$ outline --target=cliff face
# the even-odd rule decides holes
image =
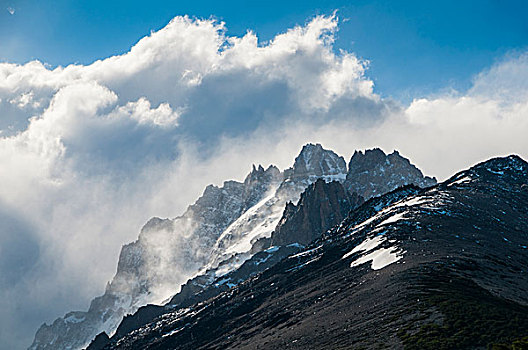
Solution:
[[[344,185],[351,192],[357,193],[366,199],[389,192],[401,186],[409,184],[413,184],[420,187],[428,187],[436,184],[436,179],[422,175],[424,174],[406,158],[402,157],[397,151],[387,155],[381,150],[376,148],[371,150],[361,151],[356,151],[351,158],[349,164],[348,171]]]
[[[323,233],[343,220],[348,214],[350,210],[358,206],[363,201],[361,197],[354,193],[350,195],[340,183],[335,181],[327,183],[323,180],[318,180],[307,188],[302,194],[299,201],[296,205],[291,202],[287,204],[282,218],[272,235],[271,240],[271,246],[277,246],[298,243],[303,245],[307,245]]]

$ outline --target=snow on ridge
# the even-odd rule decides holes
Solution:
[[[227,227],[225,231],[221,234],[216,243],[214,249],[219,249],[219,244],[235,231],[249,222],[257,215],[260,209],[266,205],[269,207],[275,204],[275,197],[278,187],[268,192],[268,193],[264,198],[252,207],[245,212],[237,219]],[[232,248],[233,247],[229,247],[228,250]]]
[[[470,182],[474,180],[469,176],[466,175],[450,183],[450,187],[451,185],[460,184],[465,184]]]
[[[419,196],[414,196],[416,197],[406,198],[394,204],[394,208],[399,207],[407,207],[425,204],[428,204],[434,201],[434,199],[429,197]]]
[[[423,194],[416,196],[408,197],[394,203],[380,210],[374,215],[352,227],[347,236],[350,236],[378,220],[382,221],[375,226],[380,226],[411,218],[405,216],[410,214],[408,207],[419,207],[425,209],[431,209],[435,210],[438,209],[451,199],[446,193],[440,192],[435,196],[441,198],[437,198]]]
[[[255,205],[249,209],[230,225],[220,236],[217,241],[213,250],[213,254],[209,262],[201,271],[206,271],[207,269],[216,268],[223,261],[231,256],[240,255],[240,259],[234,262],[236,266],[226,266],[226,271],[240,265],[249,258],[251,254],[247,254],[251,249],[254,240],[264,237],[270,237],[272,232],[280,221],[285,203],[277,195],[277,191],[279,187],[275,187],[267,193],[265,197]],[[223,250],[220,246],[224,246]]]

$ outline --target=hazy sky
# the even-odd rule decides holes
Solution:
[[[179,215],[210,183],[219,184],[228,179],[243,179],[253,163],[289,167],[305,142],[319,142],[348,159],[355,149],[379,147],[388,152],[397,149],[425,172],[442,180],[457,171],[489,157],[516,153],[528,159],[528,41],[526,8],[521,1],[429,2],[407,1],[390,8],[390,2],[326,2],[323,7],[312,2],[150,2],[54,1],[1,1],[0,18],[0,185],[0,345],[12,350],[30,345],[36,327],[74,309],[87,309],[90,299],[104,291],[105,282],[113,277],[121,245],[136,239],[140,228],[151,216],[172,217]]]

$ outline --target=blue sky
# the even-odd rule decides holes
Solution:
[[[0,60],[21,63],[36,58],[53,66],[74,63],[88,64],[98,59],[125,52],[136,42],[151,31],[161,29],[173,16],[185,14],[205,18],[213,16],[226,22],[229,35],[242,35],[249,29],[254,30],[261,40],[266,40],[296,24],[303,24],[315,14],[328,14],[337,9],[341,22],[335,48],[349,50],[370,61],[368,75],[375,83],[376,91],[383,96],[391,96],[403,101],[452,88],[463,90],[469,87],[473,76],[512,50],[523,50],[528,44],[528,2],[520,0],[446,1],[301,1],[136,1],[64,1],[3,0],[0,15]],[[13,15],[7,9],[15,9]]]

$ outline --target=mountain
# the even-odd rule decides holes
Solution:
[[[104,349],[374,349],[382,348],[399,349],[502,349],[500,343],[510,344],[528,334],[528,276],[526,269],[528,265],[528,163],[516,156],[488,160],[459,173],[442,183],[425,189],[412,185],[404,186],[384,195],[372,198],[350,213],[344,220],[300,252],[294,253],[271,267],[215,297],[185,308],[176,308],[164,313],[153,321],[115,341],[108,343]]]
[[[111,335],[115,332],[124,316],[134,314],[139,308],[148,304],[163,304],[170,299],[193,300],[195,295],[202,293],[200,298],[220,289],[214,287],[217,282],[240,272],[235,281],[241,281],[260,271],[261,267],[269,265],[256,264],[252,271],[241,272],[260,258],[259,253],[274,255],[273,261],[287,252],[309,242],[346,216],[349,210],[361,202],[361,197],[342,187],[341,183],[352,184],[344,158],[318,144],[306,144],[296,158],[292,167],[282,172],[272,165],[265,170],[262,166],[254,167],[243,182],[225,181],[222,187],[208,186],[201,197],[180,216],[172,219],[151,218],[143,227],[137,241],[123,246],[119,259],[116,275],[108,285],[104,295],[94,299],[87,312],[76,311],[54,321],[52,325],[42,325],[35,335],[35,339],[30,349],[77,349],[85,346],[101,332]],[[423,185],[423,179],[415,177],[409,180],[405,177],[414,167],[407,161],[408,166],[387,168],[386,175],[399,180],[390,183],[395,187],[415,181]],[[317,196],[307,195],[301,199],[301,193],[318,179],[325,180],[311,190]],[[138,315],[154,315],[161,309],[151,306]],[[278,252],[270,251],[272,239],[283,246]],[[303,234],[293,233],[297,222],[303,225]],[[323,198],[329,201],[316,213]],[[336,181],[327,186],[321,183]],[[300,206],[309,210],[298,210]],[[395,175],[393,171],[402,172]]]

